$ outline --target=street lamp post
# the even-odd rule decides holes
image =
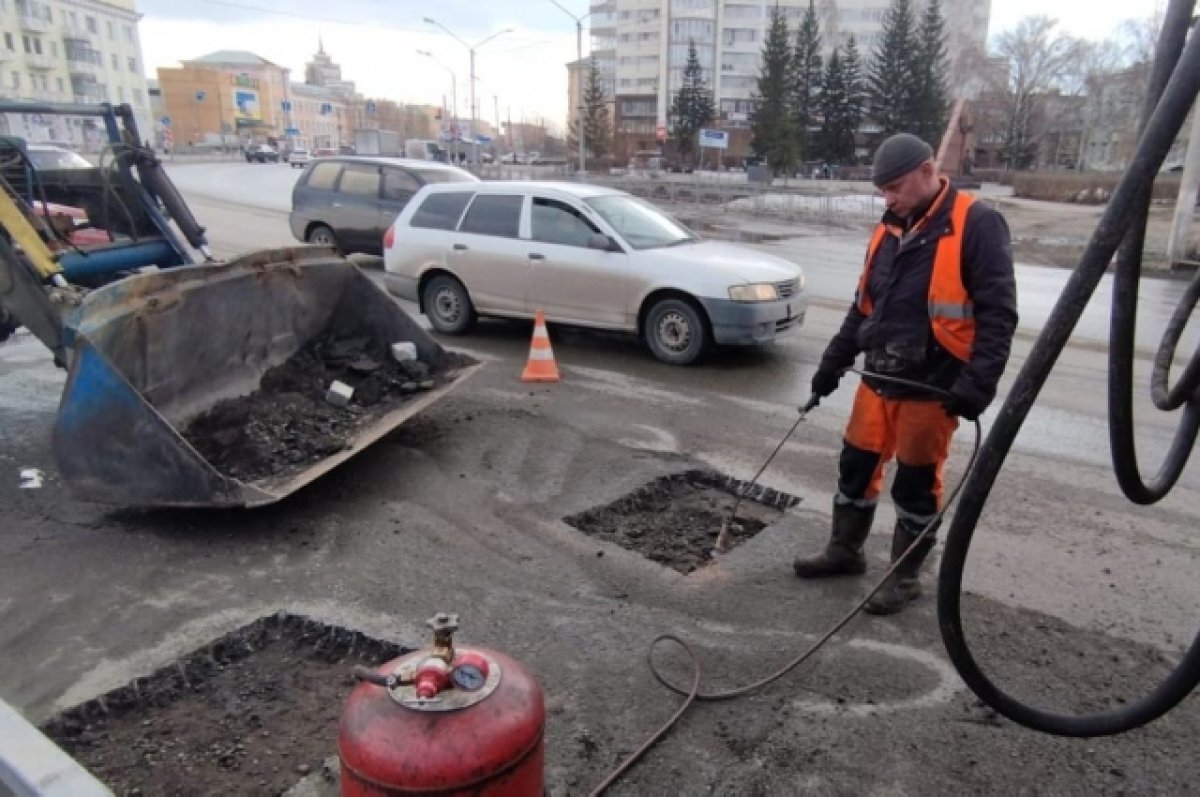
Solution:
[[[484,44],[506,33],[510,33],[513,29],[509,28],[496,32],[472,45],[467,42],[440,23],[429,17],[424,17],[423,22],[438,27],[468,49],[470,56],[470,93],[471,127],[475,127],[476,112],[475,89],[475,51]],[[472,130],[472,143],[476,161],[478,158],[478,151],[477,146],[474,142],[474,130]]]
[[[458,109],[456,87],[456,73],[434,56],[431,52],[424,50],[417,50],[418,54],[428,57],[444,69],[450,74],[452,82],[452,91],[451,100],[453,107],[452,119],[451,120],[454,131],[454,145],[453,156],[456,162],[459,152],[459,138]]]
[[[555,0],[549,0],[557,7],[573,19],[576,23],[577,41],[577,66],[576,71],[577,99],[577,114],[578,166],[578,174],[580,178],[586,178],[586,171],[584,131],[584,105],[583,101],[584,87],[582,60],[582,32],[583,20],[590,16],[591,12],[578,17]]]

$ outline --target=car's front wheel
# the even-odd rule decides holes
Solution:
[[[433,328],[439,332],[456,335],[465,333],[475,322],[476,314],[465,286],[456,278],[443,274],[432,278],[425,287],[422,297],[424,312]]]
[[[708,332],[705,319],[700,311],[693,303],[677,298],[668,298],[656,302],[647,313],[643,332],[644,342],[657,359],[671,365],[689,365],[701,357],[708,345]]]

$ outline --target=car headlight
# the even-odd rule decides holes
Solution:
[[[798,278],[798,292],[803,292],[806,287],[806,278],[805,273],[801,272]]]
[[[777,300],[779,296],[775,285],[768,283],[759,283],[730,286],[728,290],[731,300],[741,302],[756,302]]]

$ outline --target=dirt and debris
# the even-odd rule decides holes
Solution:
[[[314,340],[282,364],[265,372],[258,390],[247,396],[221,402],[192,422],[183,435],[219,472],[246,482],[293,473],[344,449],[360,427],[416,394],[445,384],[452,372],[449,367],[435,368],[420,360],[397,362],[391,355],[389,344],[363,336],[325,334]],[[341,381],[354,389],[347,406],[337,407],[326,399],[332,382]]]
[[[693,470],[662,477],[608,504],[565,518],[565,522],[584,533],[640,553],[647,558],[686,574],[712,562],[717,538],[739,495],[744,495],[729,531],[729,549],[739,546],[780,518],[783,511],[798,504],[798,498],[776,490],[744,482],[712,471]]]
[[[280,794],[336,753],[337,723],[344,701],[355,684],[350,674],[355,665],[375,666],[409,652],[407,648],[296,615],[279,613],[243,627],[158,672],[60,714],[45,724],[43,731],[118,795],[162,794],[183,795]]]

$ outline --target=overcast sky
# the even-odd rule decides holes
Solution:
[[[536,121],[539,117],[560,125],[566,113],[566,62],[576,57],[575,21],[548,0],[313,0],[140,0],[142,42],[148,75],[153,78],[155,69],[222,49],[248,50],[294,71],[292,80],[303,81],[303,66],[317,49],[318,39],[365,95],[440,105],[444,94],[449,102],[454,71],[461,114],[469,113],[469,49],[423,19],[427,14],[472,45],[501,30],[513,29],[476,50],[476,101],[482,117],[495,121],[498,103],[500,119]],[[1091,39],[1107,38],[1125,19],[1149,16],[1156,4],[1151,0],[993,0],[990,36],[1015,25],[1022,17],[1051,10],[1065,32]],[[559,0],[579,15],[587,13],[588,0]],[[444,66],[416,53],[429,50]],[[588,46],[585,26],[584,53]]]

